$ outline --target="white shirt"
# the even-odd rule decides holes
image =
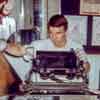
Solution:
[[[52,41],[52,39],[51,41],[48,37],[48,39],[42,40],[38,40],[31,43],[31,46],[34,47],[34,55],[36,55],[36,51],[38,50],[42,50],[46,51],[44,50],[49,51],[70,51],[72,49],[76,52],[78,52],[77,56],[81,56],[79,58],[82,60],[87,60],[86,55],[82,46],[82,45],[70,39],[67,39],[67,43],[66,43],[65,47],[59,48],[54,45]]]
[[[2,22],[2,24],[0,24],[0,51],[2,51],[6,46],[6,41],[2,41],[4,40],[8,40],[9,37],[15,32],[16,32],[16,24],[14,18],[7,16],[5,17],[3,17]]]
[[[3,17],[2,22],[2,24],[0,24],[0,39],[4,39],[7,40],[11,34],[14,34],[12,33],[16,32],[16,24],[14,18],[7,16],[5,17]]]
[[[41,50],[58,50],[56,51],[61,50],[67,50],[67,51],[71,49],[69,48],[76,48],[74,49],[78,48],[82,48],[83,47],[79,44],[71,40],[67,40],[67,42],[65,46],[66,47],[61,48],[57,48],[53,43],[52,40],[50,40],[49,38],[44,40],[39,40],[32,42],[31,46],[32,45],[34,48],[34,49]]]

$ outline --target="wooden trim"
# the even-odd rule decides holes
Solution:
[[[85,45],[83,46],[86,53],[91,54],[100,54],[100,46],[89,46]]]

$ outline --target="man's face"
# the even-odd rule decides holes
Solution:
[[[53,42],[55,45],[60,45],[60,44],[65,42],[66,40],[66,33],[64,32],[66,32],[64,28],[64,26],[56,27],[54,27],[50,26],[49,29],[49,34],[50,38]]]

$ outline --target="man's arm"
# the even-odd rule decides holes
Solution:
[[[86,62],[83,61],[83,66],[85,70],[85,71],[87,74],[90,70],[90,63],[88,61]]]
[[[76,55],[80,62],[81,60],[83,63],[83,68],[86,70],[84,72],[88,73],[90,70],[90,64],[87,58],[87,56],[83,49],[78,49],[74,52],[76,52]]]

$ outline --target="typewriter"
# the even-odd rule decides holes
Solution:
[[[73,94],[80,93],[85,93],[87,88],[86,78],[87,78],[84,72],[84,69],[82,65],[83,62],[82,61],[78,61],[75,53],[72,49],[71,51],[37,51],[35,60],[34,58],[33,60],[33,64],[32,69],[30,72],[29,78],[27,80],[26,84],[24,85],[22,90],[27,93],[39,94],[43,93],[44,94],[58,94],[75,93]],[[32,82],[30,79],[32,72],[38,73],[39,75],[39,77],[36,82]]]

